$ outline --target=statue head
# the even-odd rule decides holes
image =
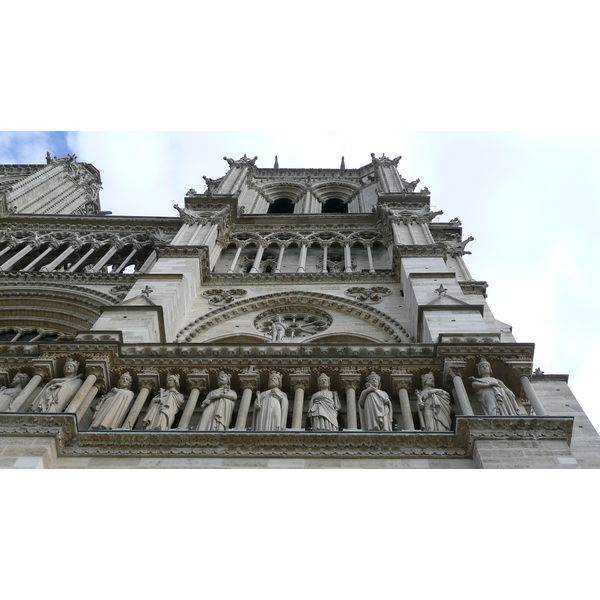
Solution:
[[[231,381],[231,375],[221,370],[218,374],[218,385],[221,387],[225,386],[229,386]]]
[[[318,378],[317,380],[319,389],[329,389],[330,385],[330,379],[326,374],[322,373]]]
[[[77,374],[79,367],[79,362],[71,358],[68,358],[65,363],[64,368],[64,374],[67,375],[73,375]]]
[[[366,380],[367,384],[369,384],[376,388],[380,388],[381,379],[379,375],[374,372],[372,372],[367,376]]]
[[[133,380],[129,372],[124,372],[119,378],[118,383],[118,387],[121,389],[130,389],[131,386],[133,382]]]
[[[480,377],[484,377],[491,376],[492,372],[490,363],[484,358],[483,357],[477,365],[477,370]]]
[[[166,385],[167,389],[174,388],[178,390],[180,389],[180,376],[177,374],[170,374],[167,376]]]
[[[421,378],[423,387],[434,387],[435,385],[435,380],[433,372],[431,372],[424,374]]]
[[[273,371],[269,375],[269,381],[268,386],[270,389],[280,387],[282,383],[282,375],[278,372]]]
[[[14,377],[11,384],[13,387],[19,387],[17,386],[25,387],[29,381],[29,377],[26,373],[20,372],[19,371]]]

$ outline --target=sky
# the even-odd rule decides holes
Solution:
[[[174,0],[157,9],[145,3],[105,0],[101,6],[65,0],[59,6],[35,1],[3,6],[3,82],[0,121],[0,134],[0,162],[43,162],[47,150],[58,156],[73,152],[99,169],[103,178],[102,207],[116,214],[174,215],[188,188],[203,189],[202,174],[215,179],[225,172],[223,157],[258,156],[258,166],[272,166],[276,154],[281,166],[338,167],[342,154],[349,168],[367,164],[371,153],[403,156],[398,169],[409,181],[419,177],[443,219],[460,217],[464,237],[474,236],[466,260],[473,277],[489,282],[488,303],[497,318],[512,325],[517,341],[536,343],[535,364],[547,373],[568,373],[570,385],[598,430],[600,423],[595,362],[600,350],[596,312],[598,292],[596,227],[599,203],[600,88],[596,78],[600,44],[595,3],[582,0],[560,3],[520,0],[491,1],[383,0],[369,5],[350,1],[192,3]],[[356,598],[411,591],[420,597],[503,598],[508,596],[589,597],[598,586],[595,548],[600,537],[596,472],[480,472],[412,469],[377,473],[366,470],[302,472],[249,471],[169,473],[79,471],[6,477],[5,497],[17,516],[0,553],[6,573],[3,582],[53,597],[47,582],[56,576],[56,560],[36,561],[36,581],[30,571],[31,539],[48,548],[48,515],[64,517],[69,575],[92,599],[104,597],[107,586],[89,583],[107,575],[114,597],[156,597],[211,590],[228,599],[260,587],[261,598]],[[40,511],[39,486],[51,492]]]

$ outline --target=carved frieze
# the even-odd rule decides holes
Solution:
[[[345,294],[354,298],[360,302],[364,302],[370,304],[374,304],[382,302],[383,298],[391,294],[392,290],[386,287],[373,287],[369,288],[361,287],[351,287],[346,290]]]
[[[218,289],[213,289],[207,290],[202,293],[202,297],[207,298],[210,305],[219,306],[229,304],[247,295],[247,290],[241,289]]]
[[[280,339],[274,339],[271,341],[281,341],[285,338],[303,338],[324,331],[330,327],[333,321],[332,317],[325,311],[311,307],[295,306],[289,306],[284,308],[278,308],[270,309],[258,315],[254,320],[254,327],[266,336],[271,337],[274,326],[278,323],[282,328],[283,334]]]

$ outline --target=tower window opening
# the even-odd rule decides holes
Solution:
[[[348,213],[348,206],[342,199],[338,198],[331,198],[322,204],[322,213]]]
[[[294,212],[294,205],[291,199],[287,198],[277,198],[273,203],[268,206],[267,214],[290,214]]]

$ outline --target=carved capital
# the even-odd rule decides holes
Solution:
[[[87,361],[85,366],[86,374],[95,376],[96,380],[94,384],[100,391],[105,391],[110,385],[110,381],[108,365],[108,361]]]
[[[139,389],[145,388],[152,391],[159,389],[159,374],[156,372],[146,372],[137,374]]]
[[[188,390],[199,389],[197,390],[204,391],[208,389],[208,379],[209,375],[205,372],[195,372],[187,375],[186,379],[187,381]]]
[[[463,378],[466,366],[466,361],[463,360],[451,359],[446,358],[444,362],[443,379],[445,385],[447,380],[452,378],[456,376]]]
[[[392,388],[394,393],[398,393],[401,389],[405,389],[410,392],[412,388],[412,374],[404,372],[400,372],[391,374],[392,384]]]
[[[43,382],[51,379],[55,377],[56,371],[56,359],[35,359],[31,362],[33,363],[34,375],[40,376]]]
[[[354,372],[350,373],[346,372],[340,374],[340,379],[342,388],[346,393],[350,388],[355,390],[359,389],[361,381],[361,374]]]
[[[250,372],[248,373],[242,373],[238,375],[240,385],[243,390],[250,389],[253,391],[258,388],[259,378],[259,374]]]
[[[294,392],[298,389],[302,389],[306,391],[309,387],[310,383],[310,373],[299,372],[290,374],[290,384]]]
[[[512,370],[512,375],[518,380],[523,376],[530,378],[532,374],[533,366],[533,362],[526,360],[508,360],[504,361]]]

